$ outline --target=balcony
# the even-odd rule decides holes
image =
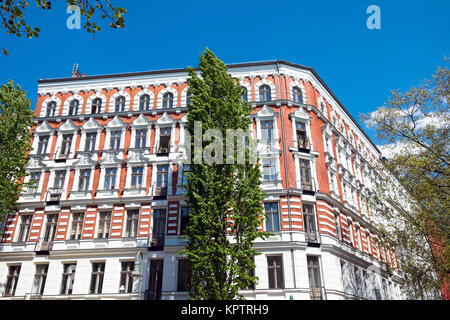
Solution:
[[[61,198],[63,190],[62,188],[58,188],[52,187],[54,188],[49,188],[47,192],[45,201],[48,202],[54,202],[57,204],[58,204]]]
[[[298,145],[298,150],[301,152],[305,152],[309,153],[310,151],[311,145],[309,140],[305,139],[300,139],[297,141]]]
[[[309,181],[302,181],[301,183],[302,193],[307,194],[314,195],[316,191],[315,181],[313,180]]]
[[[165,186],[156,186],[156,184],[154,184],[153,187],[153,198],[156,200],[164,200],[167,198],[167,194],[168,188]]]
[[[323,293],[324,287],[310,287],[310,299],[313,300],[324,300],[324,295]]]
[[[165,234],[163,233],[160,233],[156,234],[152,234],[148,239],[148,244],[147,246],[150,251],[158,250],[162,250],[164,246],[165,240]]]
[[[34,251],[36,254],[37,255],[49,255],[50,251],[52,251],[53,247],[53,241],[51,240],[40,239],[40,240],[36,242],[35,248]]]

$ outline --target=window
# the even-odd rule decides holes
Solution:
[[[136,132],[135,148],[145,148],[146,144],[147,129],[137,129]]]
[[[68,114],[70,116],[79,114],[78,113],[79,101],[74,99],[74,100],[71,101],[69,105],[69,109]]]
[[[117,130],[115,131],[111,131],[110,136],[110,149],[112,150],[116,150],[120,148],[121,135],[121,131]]]
[[[192,94],[188,92],[186,95],[186,106],[189,106],[191,102],[191,100]]]
[[[75,277],[76,264],[70,263],[63,265],[63,270],[62,279],[61,290],[60,294],[64,294],[67,295],[72,294],[73,290],[74,277]]]
[[[122,262],[121,266],[121,270],[120,287],[124,286],[125,292],[126,293],[132,293],[133,289],[133,279],[131,275],[132,272],[134,268],[135,262],[131,261],[132,262]]]
[[[131,179],[131,188],[135,188],[134,189],[138,188],[142,188],[143,172],[144,167],[140,166],[142,167],[134,167],[132,168]]]
[[[267,256],[268,272],[269,289],[277,289],[282,288],[284,287],[283,278],[282,256]]]
[[[169,166],[167,165],[157,165],[157,187],[160,187],[167,188],[168,184],[168,178]]]
[[[51,117],[55,116],[56,106],[56,102],[52,101],[47,104],[47,110],[46,115],[47,117]]]
[[[264,207],[266,216],[266,231],[270,232],[279,231],[280,231],[280,225],[279,218],[278,205],[277,201],[272,203],[264,203]]]
[[[73,135],[69,134],[65,134],[67,135],[63,135],[62,140],[61,150],[60,155],[65,156],[66,156],[69,154],[72,142]]]
[[[321,284],[320,271],[319,260],[317,256],[307,256],[308,275],[309,279],[309,283],[311,290],[311,299],[314,300],[320,300],[321,298]]]
[[[300,88],[296,87],[295,86],[292,90],[293,101],[297,103],[303,103],[303,101],[302,92]]]
[[[40,264],[36,265],[36,271],[34,279],[33,284],[32,294],[39,295],[43,295],[48,269],[48,264]]]
[[[306,128],[306,124],[302,122],[296,122],[296,132],[297,138],[298,148],[307,149],[309,149],[309,141],[307,137]]]
[[[180,220],[180,234],[184,234],[184,230],[185,231],[188,224],[189,223],[190,207],[181,207]]]
[[[323,114],[324,112],[325,114],[326,110],[325,106],[323,102],[321,102],[320,105],[320,109]]]
[[[306,241],[309,242],[316,242],[317,240],[316,224],[315,222],[314,209],[313,205],[309,204],[303,204],[302,207],[305,232]]]
[[[269,160],[263,160],[263,171],[264,181],[273,181],[277,180],[277,176],[276,165],[275,160],[271,159]]]
[[[261,136],[262,140],[268,141],[272,140],[273,136],[273,121],[271,120],[260,121],[261,131]]]
[[[168,92],[163,95],[163,108],[171,108],[173,107],[173,103],[174,97],[172,93]]]
[[[260,101],[271,101],[271,90],[269,86],[268,85],[264,85],[259,88]]]
[[[47,217],[47,224],[46,222],[45,232],[44,241],[53,241],[55,237],[56,233],[57,224],[58,220],[58,214],[48,214]]]
[[[182,182],[185,187],[188,183],[188,175],[189,177],[190,168],[188,164],[183,164],[183,165]]]
[[[124,96],[120,96],[115,99],[115,112],[124,112],[125,110],[125,98]]]
[[[310,162],[309,160],[299,159],[300,171],[301,179],[302,189],[305,190],[311,191],[312,189],[311,170],[310,169]]]
[[[191,280],[191,272],[190,268],[188,264],[188,260],[186,259],[179,259],[178,262],[178,272],[177,287],[177,291],[181,292],[188,291],[188,285],[190,284]]]
[[[247,88],[243,87],[242,88],[242,89],[244,92],[242,96],[242,100],[244,101],[248,101],[248,93]]]
[[[143,111],[151,109],[150,108],[150,96],[147,94],[145,94],[141,96],[139,100],[139,111]]]
[[[150,262],[149,286],[148,290],[147,299],[152,300],[160,300],[162,288],[163,268],[163,260],[156,259],[152,259]]]
[[[362,286],[363,285],[361,275],[360,270],[358,267],[354,266],[355,282],[356,286],[355,287],[356,291],[355,294],[356,296],[363,297]]]
[[[116,182],[117,168],[106,168],[105,170],[105,174],[104,189],[107,190],[114,190],[116,186]]]
[[[102,239],[108,239],[109,237],[110,231],[111,217],[112,215],[110,211],[106,211],[104,212],[100,212],[99,221],[98,231],[97,238]]]
[[[39,136],[38,147],[37,154],[40,155],[45,154],[46,152],[49,140],[49,136]]]
[[[171,132],[171,128],[167,127],[163,127],[161,128],[160,129],[160,137],[159,148],[158,153],[165,153],[169,152],[170,144]]]
[[[340,220],[339,215],[335,217],[335,222],[337,238],[340,240],[342,240],[342,235],[340,225]]]
[[[83,225],[84,219],[84,213],[82,212],[74,212],[72,216],[72,225],[71,229],[70,240],[77,240],[81,239]]]
[[[166,220],[166,209],[156,209],[153,211],[153,215],[152,238],[152,246],[162,246],[164,243],[165,228]]]
[[[90,293],[93,294],[97,294],[102,293],[103,277],[104,277],[105,263],[92,263],[92,272],[91,276]]]
[[[19,266],[9,266],[9,270],[6,282],[5,290],[4,295],[7,296],[14,296],[15,294],[16,289],[19,276],[21,268],[20,264]]]
[[[31,193],[35,193],[38,191],[40,178],[41,174],[41,172],[33,172],[30,174],[30,178],[29,182],[34,184],[34,185],[27,190]]]
[[[90,179],[91,169],[82,169],[81,171],[80,169],[79,186],[78,190],[81,191],[86,191],[89,189],[89,185]]]
[[[85,150],[83,151],[94,151],[95,147],[95,145],[97,133],[87,133],[86,136],[85,146]]]
[[[97,98],[93,100],[91,108],[91,112],[92,114],[96,114],[101,112],[102,100],[101,98]]]
[[[32,215],[21,215],[21,222],[19,231],[18,242],[26,242],[28,239],[31,223],[32,219]]]
[[[65,170],[56,170],[55,172],[54,183],[53,187],[58,189],[62,189],[64,186],[64,184],[66,172]]]
[[[127,213],[127,220],[125,237],[136,237],[137,235],[139,219],[139,210],[128,210]]]

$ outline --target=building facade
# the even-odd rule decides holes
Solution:
[[[4,218],[4,236],[0,245],[0,299],[186,299],[189,274],[185,258],[178,254],[184,247],[183,231],[189,219],[189,207],[185,200],[185,176],[190,167],[181,161],[186,152],[185,135],[186,112],[189,101],[186,69],[39,80],[32,145],[26,181],[35,181],[35,187],[23,190],[19,200],[19,210]],[[370,190],[377,178],[374,165],[382,157],[380,152],[313,69],[284,61],[271,61],[229,65],[229,72],[246,90],[244,98],[253,106],[251,131],[257,142],[263,177],[261,184],[266,195],[263,204],[267,217],[259,228],[274,233],[269,239],[255,241],[254,247],[261,254],[255,257],[257,285],[241,292],[248,299],[403,299],[397,255],[375,233],[371,223]],[[132,274],[135,268],[141,275]]]

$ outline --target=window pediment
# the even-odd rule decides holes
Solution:
[[[78,152],[79,156],[80,154],[79,160],[75,161],[73,164],[73,166],[79,168],[79,167],[88,168],[94,167],[96,163],[91,159],[90,152]]]
[[[167,112],[163,112],[165,113],[159,118],[158,119],[156,123],[160,125],[169,124],[171,125],[174,121],[173,118],[168,115]]]
[[[54,130],[49,124],[46,120],[40,124],[35,130],[35,132],[39,134],[52,133]]]
[[[149,126],[150,125],[150,121],[141,113],[138,118],[135,119],[132,124],[133,127]]]
[[[57,129],[60,131],[63,132],[72,132],[78,129],[78,127],[69,119]]]
[[[109,121],[105,127],[109,129],[123,128],[126,127],[126,124],[116,115],[113,119]]]
[[[270,108],[266,105],[263,106],[263,107],[257,114],[259,118],[275,118],[276,116],[275,112]]]
[[[292,118],[295,118],[297,120],[309,121],[308,122],[312,119],[309,115],[304,109],[300,107],[292,114]]]
[[[89,120],[82,125],[82,129],[85,130],[96,130],[101,129],[101,126],[92,116]]]

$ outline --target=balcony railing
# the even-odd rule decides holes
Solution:
[[[166,186],[158,186],[155,184],[157,183],[153,184],[153,196],[155,197],[159,197],[163,198],[167,197],[167,193],[168,189]]]
[[[313,300],[323,300],[325,299],[324,290],[326,288],[322,287],[310,287],[310,299]]]
[[[148,239],[148,247],[151,248],[161,248],[164,246],[165,240],[165,235],[164,233],[161,233],[157,234],[152,234]]]
[[[53,187],[48,189],[47,194],[46,201],[59,201],[61,197],[63,190],[62,188],[57,188]]]
[[[318,236],[318,231],[314,230],[306,230],[305,233],[305,238],[306,242],[311,243],[320,243],[319,234]]]
[[[34,251],[37,253],[47,253],[51,251],[53,247],[53,241],[51,240],[46,240],[43,238],[42,238],[38,241],[36,242]]]
[[[303,150],[310,150],[310,141],[306,139],[299,139],[298,142],[298,149]]]

